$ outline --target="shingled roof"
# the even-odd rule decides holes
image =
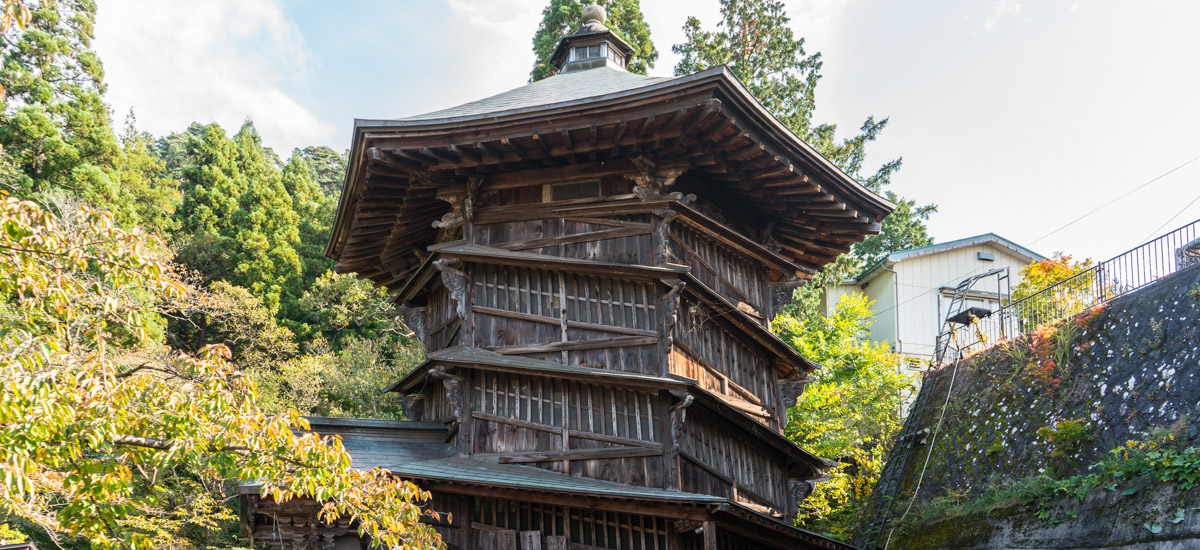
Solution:
[[[659,166],[679,166],[687,172],[680,178],[711,189],[724,200],[744,210],[748,226],[742,233],[812,273],[865,237],[880,230],[880,222],[895,206],[862,186],[776,120],[723,65],[685,76],[662,78],[638,75],[607,67],[566,73],[460,106],[393,120],[356,120],[346,182],[327,252],[340,272],[353,272],[395,289],[419,267],[426,248],[435,243],[437,231],[429,225],[450,210],[437,196],[444,190],[463,187],[471,177],[482,176],[484,190],[504,173],[570,164],[581,155],[601,162],[629,164],[628,151],[655,154]]]
[[[531,108],[546,108],[565,103],[627,91],[675,79],[671,78],[645,76],[614,69],[604,69],[566,73],[532,83],[492,96],[453,107],[398,119],[395,122],[416,121],[449,120],[499,113],[506,113]]]

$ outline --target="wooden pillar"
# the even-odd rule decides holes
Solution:
[[[678,421],[676,413],[671,409],[671,398],[669,393],[662,391],[659,397],[659,405],[664,413],[662,417],[663,424],[662,431],[664,472],[665,480],[664,488],[671,490],[680,490],[679,464],[677,435],[681,428],[677,426]]]
[[[703,550],[718,550],[717,535],[717,530],[715,520],[705,520],[703,526]]]
[[[455,509],[453,512],[452,524],[457,524],[459,531],[459,544],[460,550],[474,550],[475,545],[472,530],[474,503],[474,498],[469,496],[461,496],[456,499]]]

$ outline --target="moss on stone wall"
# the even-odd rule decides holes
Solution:
[[[1088,466],[1104,458],[1107,452],[1132,440],[1145,440],[1152,432],[1175,425],[1181,445],[1200,445],[1196,421],[1200,415],[1200,328],[1200,269],[1193,267],[1080,316],[993,347],[961,362],[956,371],[946,368],[924,386],[931,404],[920,424],[934,432],[943,401],[947,403],[942,425],[930,443],[933,448],[917,502],[918,506],[940,496],[963,500],[977,499],[990,487],[1014,487],[1038,476],[1062,478],[1087,474]],[[975,530],[994,538],[996,513],[1011,506],[997,504],[998,508],[947,521],[928,523],[919,534],[920,541],[937,541],[953,535],[959,546],[904,539],[915,548],[967,548]],[[929,448],[920,445],[909,461],[897,499],[897,513],[908,504]],[[1021,505],[1011,503],[1013,514],[1001,522],[1006,530],[1027,522]]]

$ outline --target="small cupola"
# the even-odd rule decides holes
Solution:
[[[581,27],[573,33],[566,36],[559,43],[550,60],[560,74],[602,67],[624,70],[635,49],[605,26],[606,16],[605,8],[594,4],[583,8]]]

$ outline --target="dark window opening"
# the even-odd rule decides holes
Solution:
[[[600,185],[599,181],[586,181],[586,182],[555,184],[551,186],[551,201],[557,201],[577,199],[596,197],[600,197]]]

